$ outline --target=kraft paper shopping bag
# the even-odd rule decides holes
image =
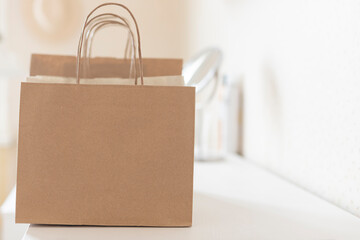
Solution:
[[[77,65],[76,84],[56,83],[43,83],[25,82],[21,84],[19,135],[18,150],[18,165],[16,215],[16,223],[124,226],[191,226],[192,222],[194,132],[195,92],[194,87],[176,86],[145,86],[143,80],[144,76],[140,45],[138,43],[139,55],[139,79],[134,78],[134,85],[106,85],[80,84],[80,71],[81,63]],[[98,8],[108,5],[124,6],[120,4],[102,4]],[[81,48],[77,56],[81,56]]]

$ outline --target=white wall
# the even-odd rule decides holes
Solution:
[[[192,47],[196,50],[203,42],[220,44],[226,53],[227,60],[224,70],[232,74],[233,79],[244,78],[245,109],[244,115],[245,119],[244,154],[248,158],[349,211],[360,216],[360,14],[360,1],[322,0],[309,1],[299,0],[290,1],[282,0],[217,0],[211,1],[197,0],[192,16],[194,23],[191,33],[195,43]],[[215,28],[207,27],[200,29],[198,25],[203,25],[216,22]]]

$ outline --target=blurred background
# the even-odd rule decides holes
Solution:
[[[124,0],[118,1],[128,6],[137,18],[142,38],[142,49],[145,57],[170,58],[182,58],[187,62],[204,49],[215,48],[221,51],[222,63],[218,70],[220,82],[215,98],[215,107],[210,107],[202,119],[204,125],[216,119],[215,123],[205,129],[205,138],[211,138],[212,143],[206,143],[209,149],[218,148],[217,161],[225,154],[231,152],[243,155],[245,159],[260,165],[360,217],[360,93],[360,2],[353,0],[346,1],[336,0],[294,1],[276,0]],[[19,95],[19,83],[29,75],[30,53],[75,55],[82,24],[87,13],[103,1],[95,0],[0,0],[0,203],[15,184],[16,150]],[[124,44],[122,33],[109,27],[95,38],[93,55],[121,57]],[[211,160],[205,156],[201,160]]]

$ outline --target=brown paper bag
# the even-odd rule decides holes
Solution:
[[[194,87],[172,86],[63,84],[26,82],[21,84],[17,188],[16,223],[81,225],[134,226],[192,226],[193,170],[195,91]],[[139,48],[140,62],[141,53]]]
[[[30,68],[30,76],[26,81],[42,83],[40,82],[53,83],[76,83],[76,57],[74,56],[51,55],[37,54],[32,54]],[[80,79],[80,84],[115,84],[130,85],[134,84],[133,79],[129,79],[130,71],[130,60],[126,59],[106,58],[98,58],[90,58],[90,66],[91,72],[87,73],[86,79]],[[144,85],[185,86],[182,75],[182,59],[143,59],[143,67]],[[139,68],[137,64],[137,72],[139,72]]]
[[[76,56],[49,55],[41,54],[32,54],[30,68],[30,76],[49,76],[72,77],[76,77]],[[125,59],[97,57],[90,60],[90,68],[91,70],[89,78],[111,78],[115,77],[128,78],[130,74],[130,61]],[[159,59],[143,58],[143,77],[170,76],[177,76],[182,74],[182,67],[183,63],[182,59]],[[139,73],[139,67],[137,64],[137,73]]]

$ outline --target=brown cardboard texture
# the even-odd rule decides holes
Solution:
[[[63,84],[21,83],[21,90],[18,157],[16,223],[81,225],[134,226],[191,226],[192,222],[194,132],[195,92],[194,87],[140,86]]]
[[[53,55],[37,54],[32,54],[31,59],[30,76],[51,76],[72,77],[76,77],[76,57],[74,56]],[[130,60],[113,58],[98,57],[90,59],[89,71],[86,76],[90,78],[95,78],[99,77],[103,78],[108,77],[113,77],[128,78],[130,71]],[[166,76],[177,76],[182,74],[182,66],[183,62],[182,59],[166,59],[144,58],[143,61],[143,77]],[[138,77],[140,72],[139,65],[137,65],[137,69]]]

